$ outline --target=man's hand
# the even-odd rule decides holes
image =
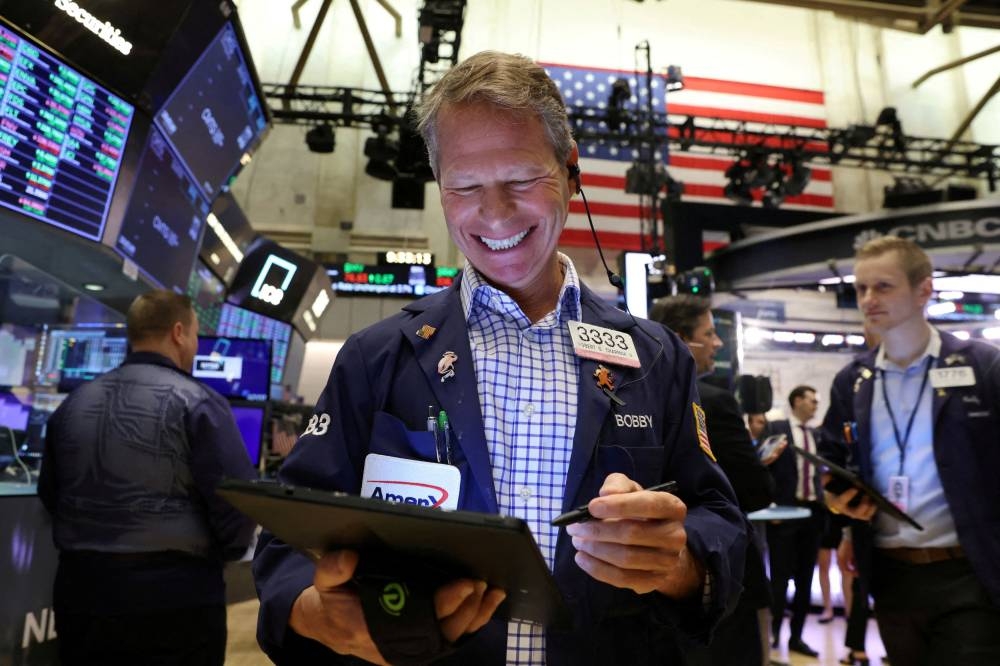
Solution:
[[[833,513],[846,515],[852,518],[865,521],[871,520],[878,508],[869,497],[863,495],[856,506],[848,506],[861,492],[859,488],[852,487],[837,495],[824,490],[824,498],[827,506]],[[828,472],[820,477],[824,488],[832,477]]]
[[[570,525],[566,528],[578,553],[574,556],[576,563],[593,578],[617,587],[631,589],[640,594],[656,591],[673,598],[685,598],[699,591],[705,576],[704,566],[688,550],[684,520],[686,516],[686,505],[673,494],[657,491],[647,491],[623,474],[615,473],[607,477],[599,493],[587,506],[594,520]]]
[[[313,585],[302,592],[293,605],[288,624],[296,633],[322,643],[339,654],[353,655],[375,664],[388,666],[370,636],[357,592],[347,585],[354,574],[358,561],[358,555],[355,551],[344,550],[326,554],[317,564]],[[446,640],[452,643],[464,634],[475,632],[489,621],[496,609],[506,596],[504,591],[494,588],[488,589],[485,582],[459,578],[437,589],[434,598],[435,612]]]

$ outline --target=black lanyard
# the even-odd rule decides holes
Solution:
[[[928,355],[922,380],[915,404],[908,421],[904,436],[901,440],[896,420],[886,391],[886,374],[884,369],[880,369],[881,379],[881,388],[884,402],[890,418],[897,447],[900,453],[899,476],[903,476],[906,448],[915,418],[920,406],[933,360],[932,356]],[[901,380],[900,390],[902,399],[902,390],[903,384]]]

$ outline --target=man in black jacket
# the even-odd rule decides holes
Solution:
[[[789,650],[812,657],[817,657],[819,653],[802,640],[802,633],[809,610],[812,581],[821,539],[829,513],[822,503],[822,492],[819,488],[816,468],[788,447],[769,468],[776,482],[776,500],[779,505],[796,505],[810,508],[810,519],[789,521],[768,525],[767,532],[773,601],[772,612],[772,637],[776,648],[786,605],[788,579],[794,579],[795,593],[791,609]],[[771,433],[786,435],[788,442],[815,454],[817,443],[816,432],[808,423],[816,414],[818,401],[814,387],[802,385],[793,388],[788,397],[791,414],[790,419],[772,421]]]
[[[53,538],[61,554],[54,587],[54,609],[58,618],[61,663],[65,665],[160,664],[222,666],[225,657],[226,627],[223,560],[240,558],[249,545],[255,525],[214,494],[222,477],[249,479],[256,476],[228,404],[220,395],[188,375],[197,349],[198,321],[189,298],[167,291],[152,291],[136,298],[127,313],[127,330],[131,349],[122,366],[73,391],[49,420],[38,496],[53,516]]]
[[[746,513],[767,507],[774,498],[774,482],[765,465],[757,456],[733,393],[707,382],[703,378],[714,371],[714,357],[723,344],[716,333],[710,300],[690,295],[679,295],[658,300],[651,309],[649,318],[665,325],[679,335],[694,357],[699,378],[697,385],[712,449],[735,491],[740,508]],[[770,600],[760,549],[751,542],[747,555],[744,583],[745,590],[734,613],[719,626],[708,650],[686,649],[688,664],[761,664],[762,651],[749,649],[760,642],[758,610],[769,606]]]

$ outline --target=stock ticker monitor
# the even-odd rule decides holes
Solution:
[[[222,281],[211,272],[201,261],[197,261],[194,268],[191,272],[185,293],[192,299],[192,304],[198,318],[200,333],[207,335],[215,334],[218,328],[225,295],[225,286]]]
[[[178,153],[206,198],[212,200],[227,186],[232,176],[246,163],[268,127],[268,117],[259,97],[256,78],[234,24],[231,20],[225,24],[155,116],[155,122]]]
[[[229,336],[267,340],[271,342],[271,374],[272,396],[281,394],[280,390],[292,336],[292,329],[290,325],[232,305],[227,303],[223,305],[216,333],[220,336]]]
[[[155,127],[151,127],[138,168],[134,186],[114,246],[118,253],[134,262],[139,269],[159,286],[183,293],[186,289],[196,257],[210,207],[197,185],[182,167],[180,160],[163,136]]]
[[[39,363],[38,385],[55,386],[63,394],[78,386],[118,367],[124,361],[128,348],[126,333],[124,327],[106,328],[50,329],[45,336],[44,353]]]
[[[198,347],[191,375],[211,387],[225,397],[251,401],[266,401],[270,393],[271,355],[271,344],[269,340],[216,336],[199,336]]]
[[[0,21],[0,87],[2,94],[0,111],[0,205],[91,240],[99,241],[103,233],[113,192],[120,172],[123,153],[135,111],[134,107]]]

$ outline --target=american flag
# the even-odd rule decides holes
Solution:
[[[764,129],[768,123],[789,124],[820,128],[826,128],[826,113],[823,93],[818,91],[686,76],[683,90],[667,92],[666,76],[653,73],[651,86],[653,111],[666,109],[671,123],[681,123],[689,116],[721,118],[746,121],[749,129]],[[625,173],[637,155],[636,149],[611,142],[581,139],[580,144],[580,163],[584,187],[602,244],[609,248],[635,251],[641,247],[639,195],[625,194]],[[620,70],[541,63],[562,93],[568,107],[606,108],[612,84],[620,78],[629,82],[632,95],[624,107],[631,111],[645,107],[647,93],[645,75]],[[708,153],[695,147],[689,151],[656,152],[655,158],[667,165],[671,177],[685,185],[682,201],[735,205],[722,194],[726,183],[725,170],[735,161],[733,156]],[[812,170],[811,180],[801,195],[787,197],[781,207],[834,212],[834,203],[830,169],[809,165]],[[569,218],[560,240],[561,245],[575,247],[592,245],[592,239],[581,198],[571,200]],[[725,245],[729,237],[719,232],[705,232],[705,250]]]

